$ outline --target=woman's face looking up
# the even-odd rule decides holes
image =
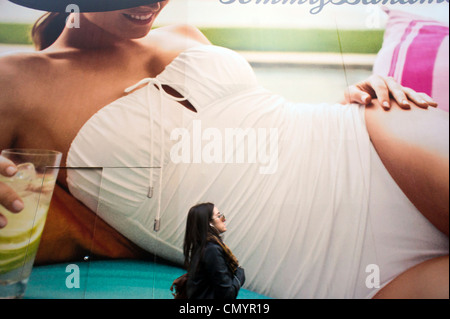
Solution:
[[[212,220],[212,224],[220,233],[224,233],[227,230],[225,222],[226,221],[225,216],[221,213],[217,207],[214,207]]]

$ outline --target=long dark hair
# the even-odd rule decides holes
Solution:
[[[183,247],[185,259],[185,266],[188,271],[196,269],[196,265],[192,264],[193,256],[197,253],[202,253],[206,245],[208,236],[212,235],[220,238],[219,232],[213,227],[210,224],[213,217],[213,212],[215,205],[211,203],[203,203],[195,206],[190,209],[187,218],[185,238]]]
[[[35,23],[32,29],[31,33],[31,37],[36,49],[40,51],[46,49],[56,41],[61,34],[64,29],[68,15],[68,13],[48,12],[39,18]]]

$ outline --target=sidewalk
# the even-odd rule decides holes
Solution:
[[[377,55],[351,54],[327,53],[291,52],[267,52],[245,51],[238,52],[250,63],[255,66],[300,66],[305,65],[327,67],[342,67],[343,63],[347,67],[351,68],[366,69],[371,69]],[[0,55],[8,52],[27,51],[29,52],[34,50],[32,46],[24,45],[18,45],[0,44]]]

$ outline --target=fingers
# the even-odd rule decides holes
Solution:
[[[7,225],[7,221],[6,217],[4,217],[1,213],[0,215],[0,229],[5,227]]]
[[[424,93],[418,92],[408,87],[404,87],[398,83],[393,78],[389,77],[384,79],[389,88],[391,94],[394,98],[400,107],[404,109],[411,109],[411,101],[417,106],[421,108],[428,108],[429,106],[433,107],[437,107],[438,105],[430,96]]]
[[[365,105],[368,105],[372,100],[372,96],[357,86],[353,85],[349,87],[345,93],[345,97],[346,103],[357,103]]]
[[[429,106],[436,107],[438,107],[438,103],[433,100],[434,99],[427,94],[425,93],[419,93],[420,96],[427,102]]]
[[[0,182],[0,205],[4,207],[11,212],[16,213],[20,212],[25,207],[21,199],[14,190],[5,184]],[[9,177],[13,176],[17,171],[16,166],[9,160],[5,158],[0,156],[0,174]],[[0,214],[0,228],[4,228],[7,224],[7,220],[4,215]]]
[[[391,94],[401,108],[406,109],[410,109],[410,105],[408,97],[405,92],[405,88],[401,85],[396,82],[392,77],[389,77],[384,79],[391,93]]]
[[[10,211],[14,213],[20,212],[24,207],[23,201],[21,199],[15,191],[10,187],[4,183],[0,183],[0,204]]]
[[[418,106],[422,108],[426,108],[430,106],[433,107],[437,107],[438,105],[432,98],[425,93],[420,93],[413,90],[405,87],[404,90],[409,99],[413,102]]]
[[[391,89],[388,84],[384,79],[379,76],[375,75],[372,75],[369,79],[370,84],[372,87],[378,100],[379,100],[384,109],[390,109],[391,105],[390,97]]]
[[[4,158],[5,157],[0,156],[0,174],[4,176],[10,177],[14,175],[17,171],[17,169],[13,162],[8,159]]]
[[[384,77],[377,75],[372,75],[366,80],[355,85],[349,87],[345,95],[346,101],[348,103],[359,103],[367,106],[372,100],[372,98],[377,98],[385,110],[389,110],[391,107],[391,99],[395,100],[400,107],[404,109],[411,109],[411,103],[421,108],[437,107],[437,103],[433,101],[431,97],[424,93],[417,92],[410,88],[404,87],[391,77]]]
[[[9,211],[13,213],[17,213],[23,210],[24,206],[23,202],[16,192],[5,184],[0,182],[0,204],[4,207]],[[0,214],[0,228],[5,227],[7,223],[7,219],[4,215]]]

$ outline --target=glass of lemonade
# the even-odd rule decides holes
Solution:
[[[19,213],[13,214],[0,205],[0,213],[4,215],[8,221],[7,225],[0,230],[0,298],[21,298],[24,294],[38,248],[57,177],[62,154],[56,151],[25,149],[11,149],[1,151],[1,156],[10,160],[17,165],[18,171],[13,177],[9,178],[0,175],[0,182],[5,184],[14,189],[21,198],[24,204],[24,209]]]

